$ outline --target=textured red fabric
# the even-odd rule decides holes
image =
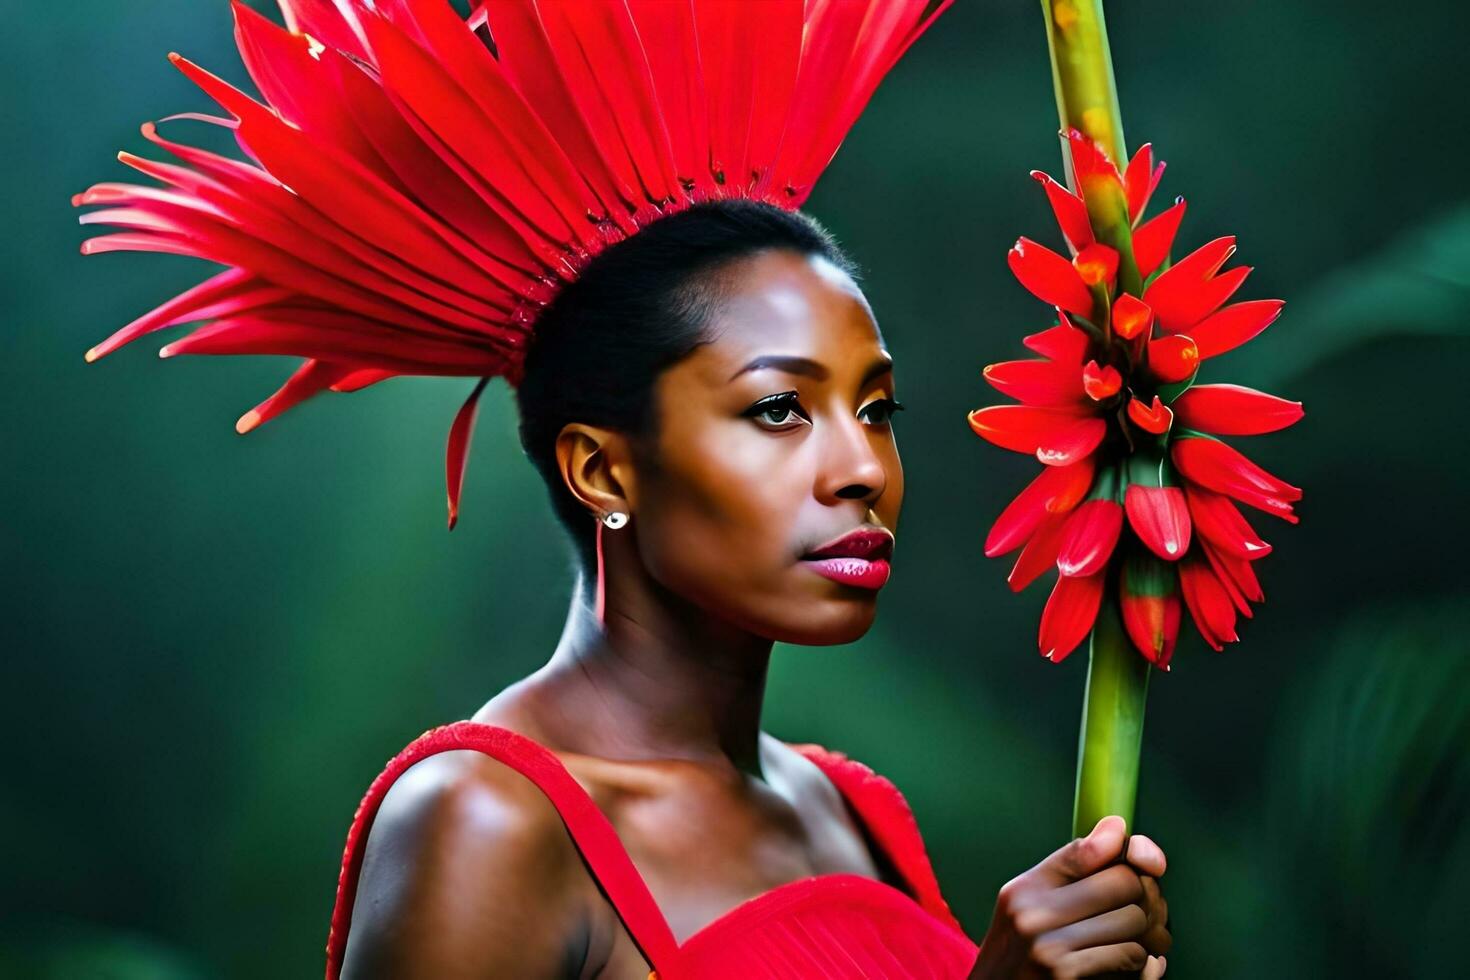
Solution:
[[[327,979],[336,980],[340,973],[366,839],[377,810],[392,783],[415,762],[444,750],[478,750],[518,770],[542,790],[559,812],[573,840],[659,980],[843,980],[865,978],[949,980],[968,977],[979,946],[965,934],[943,898],[910,807],[893,783],[846,755],[809,742],[791,745],[823,770],[903,878],[913,896],[886,883],[852,873],[825,874],[792,881],[739,904],[679,944],[605,815],[550,750],[523,735],[498,726],[462,721],[427,731],[401,751],[372,783],[355,814],[347,838],[327,948]]]

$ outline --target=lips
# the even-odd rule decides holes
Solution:
[[[811,570],[824,577],[842,584],[875,590],[886,584],[890,574],[889,560],[894,546],[894,536],[886,529],[874,526],[865,526],[854,529],[801,557],[803,563]]]
[[[805,559],[850,557],[870,560],[890,558],[895,540],[891,531],[875,526],[863,526],[853,530],[804,555]]]

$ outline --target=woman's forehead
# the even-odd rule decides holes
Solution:
[[[801,357],[821,362],[836,374],[842,372],[848,361],[865,368],[883,348],[883,340],[865,297],[852,278],[831,262],[819,256],[805,256],[785,251],[769,251],[742,261],[722,274],[721,295],[709,323],[710,342],[696,352],[700,368],[724,383],[732,373],[755,357],[774,355]]]

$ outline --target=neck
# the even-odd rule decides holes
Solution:
[[[552,688],[568,748],[585,754],[626,759],[677,758],[728,767],[764,779],[759,750],[760,718],[772,642],[718,621],[644,578],[642,587],[630,592],[610,587],[605,597],[605,622],[598,622],[595,610],[595,579],[579,574],[565,628],[552,658],[541,672]]]

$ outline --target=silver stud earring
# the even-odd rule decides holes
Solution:
[[[602,518],[602,522],[607,528],[616,530],[627,524],[629,518],[627,514],[619,511],[613,511],[605,514]]]

